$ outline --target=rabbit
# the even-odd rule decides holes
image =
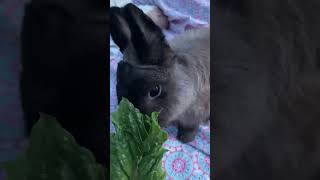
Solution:
[[[171,124],[177,125],[178,129],[177,137],[181,142],[186,143],[193,141],[201,123],[209,121],[210,117],[210,28],[204,28],[188,31],[180,35],[170,42],[166,42],[165,38],[160,28],[141,10],[131,3],[121,8],[115,7],[110,8],[110,28],[111,35],[114,41],[119,47],[123,55],[123,60],[119,62],[117,70],[117,79],[116,90],[119,102],[124,96],[143,113],[150,115],[150,113],[155,111],[160,112],[158,119],[160,127],[166,127]]]
[[[212,87],[214,98],[212,116],[213,120],[214,154],[214,170],[213,179],[230,180],[320,180],[320,60],[319,56],[320,42],[319,32],[320,28],[320,2],[315,0],[306,1],[294,0],[289,1],[277,0],[245,0],[241,1],[233,0],[216,0],[214,6],[213,44],[214,52],[212,59]]]
[[[22,69],[20,77],[20,90],[23,113],[26,128],[26,136],[29,136],[34,125],[39,118],[39,112],[47,113],[57,118],[57,121],[68,131],[72,134],[79,145],[83,146],[93,152],[98,162],[105,165],[109,162],[106,149],[108,148],[107,128],[108,124],[107,97],[107,85],[105,53],[106,46],[105,42],[108,30],[106,26],[107,22],[107,12],[104,7],[105,2],[89,2],[85,0],[81,0],[76,3],[70,1],[58,0],[47,0],[43,1],[33,0],[25,4],[25,8],[21,33],[21,57]]]

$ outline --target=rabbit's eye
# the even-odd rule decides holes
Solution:
[[[152,87],[149,92],[149,97],[152,99],[157,98],[161,93],[161,86],[159,85],[155,85],[157,86]]]

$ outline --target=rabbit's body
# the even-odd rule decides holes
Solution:
[[[204,121],[209,120],[210,114],[210,28],[202,28],[190,30],[176,37],[170,42],[169,41],[170,46],[177,56],[181,57],[180,62],[176,63],[176,74],[177,84],[181,83],[181,94],[183,98],[180,99],[184,107],[177,108],[182,111],[176,113],[173,119],[169,119],[168,121],[177,121],[181,124],[187,125],[188,124],[195,124],[200,123]]]
[[[194,139],[200,123],[205,120],[209,119],[210,107],[210,29],[206,28],[188,31],[167,43],[161,30],[155,23],[140,10],[131,3],[122,8],[111,7],[110,11],[111,33],[113,39],[120,49],[124,56],[117,69],[117,95],[119,101],[123,97],[127,98],[144,113],[149,114],[155,111],[159,111],[159,124],[163,127],[173,123],[178,124],[178,138],[184,142],[188,142]]]

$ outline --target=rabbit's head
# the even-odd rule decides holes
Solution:
[[[193,82],[188,74],[182,59],[175,54],[166,41],[161,29],[147,16],[142,11],[132,4],[128,4],[122,8],[114,7],[110,8],[111,35],[114,41],[119,47],[123,55],[123,60],[118,64],[117,75],[117,94],[119,102],[124,97],[134,104],[140,111],[149,115],[155,111],[160,112],[159,119],[159,125],[164,126],[178,118],[179,115],[185,111],[188,105],[190,105],[193,92]]]

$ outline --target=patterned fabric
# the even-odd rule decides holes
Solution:
[[[133,0],[134,3],[138,5],[155,5],[162,9],[163,13],[168,16],[170,23],[170,31],[173,32],[179,33],[191,28],[203,26],[207,26],[210,21],[210,0]]]
[[[167,180],[200,180],[210,179],[210,129],[206,126],[202,126],[193,142],[186,144],[182,144],[176,139],[177,129],[174,127],[170,127],[166,129],[169,135],[169,139],[165,142],[164,147],[169,150],[165,155],[163,159],[162,166],[167,173]],[[156,5],[160,7],[169,18],[170,24],[170,28],[168,31],[164,31],[167,39],[171,39],[174,35],[182,32],[190,28],[194,28],[204,26],[208,26],[208,22],[210,22],[210,0],[182,0],[178,1],[166,0],[134,0],[135,5]],[[117,104],[117,100],[115,87],[116,81],[116,75],[117,63],[122,59],[122,55],[119,50],[110,37],[110,110],[111,112],[115,111]],[[111,131],[115,130],[110,121],[111,127]]]

